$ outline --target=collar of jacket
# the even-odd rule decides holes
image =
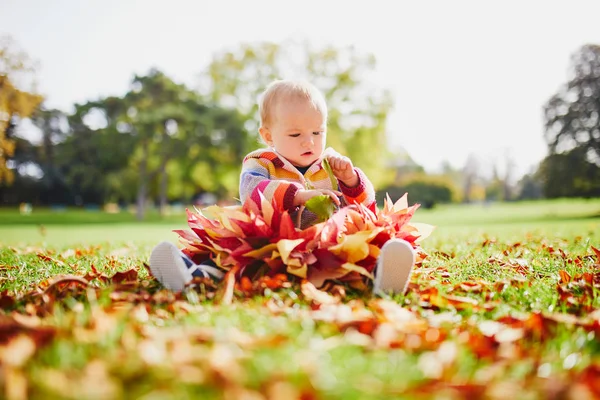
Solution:
[[[323,168],[322,163],[323,159],[331,155],[339,155],[333,148],[327,147],[323,152],[319,158],[311,165],[307,172],[313,173],[318,171]],[[290,163],[287,159],[280,154],[272,147],[268,147],[267,151],[273,152],[281,160],[283,164],[283,168],[291,172],[295,172],[302,177],[302,175],[295,166]]]

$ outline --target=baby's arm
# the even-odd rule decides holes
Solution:
[[[338,180],[340,189],[345,199],[348,204],[361,203],[374,211],[376,206],[375,192],[372,184],[364,172],[358,168],[354,167],[350,158],[334,153],[327,158],[334,175]]]
[[[301,184],[283,179],[273,179],[270,174],[267,160],[261,160],[254,158],[249,158],[243,162],[240,180],[240,199],[243,203],[250,197],[255,203],[260,204],[260,192],[264,196],[266,200],[273,204],[273,200],[280,211],[287,210],[292,210],[298,206],[305,204],[310,198],[324,194],[330,196],[338,206],[340,202],[338,197],[341,193],[331,190],[323,189],[305,190]]]

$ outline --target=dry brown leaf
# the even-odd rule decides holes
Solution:
[[[59,266],[64,266],[66,265],[63,261],[57,260],[53,258],[48,255],[41,252],[38,252],[37,254],[38,258],[44,261],[51,262]]]

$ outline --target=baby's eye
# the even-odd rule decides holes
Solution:
[[[317,132],[313,132],[313,135],[317,135],[317,136],[322,134],[322,132],[318,131]]]
[[[300,133],[293,133],[295,134],[291,134],[288,136],[295,137],[299,137],[300,135]]]

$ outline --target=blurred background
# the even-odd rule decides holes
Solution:
[[[238,195],[238,181],[242,157],[257,147],[257,95],[275,78],[306,78],[324,91],[330,109],[328,144],[350,158],[370,176],[380,194],[389,193],[394,200],[408,190],[410,200],[431,208],[442,203],[485,203],[551,198],[600,197],[600,31],[597,24],[600,1],[393,2],[379,1],[168,1],[42,1],[0,0],[0,207],[19,208],[22,215],[40,207],[58,211],[69,208],[110,213],[128,213],[142,220],[150,213],[164,215],[194,205],[234,204]]]

